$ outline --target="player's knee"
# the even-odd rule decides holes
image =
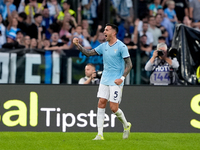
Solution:
[[[114,113],[116,113],[118,109],[118,107],[114,106],[110,106],[111,111]]]
[[[110,108],[113,113],[116,113],[117,112],[119,107],[119,103],[116,103],[110,102]]]
[[[98,104],[98,108],[105,108],[107,103],[107,100],[106,99],[100,98]]]

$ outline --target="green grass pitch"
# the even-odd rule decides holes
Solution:
[[[97,135],[93,132],[70,132],[66,133],[58,132],[0,132],[0,150],[200,150],[200,133],[131,133],[129,138],[125,140],[122,139],[122,133],[106,132],[104,134],[105,141],[97,141],[91,140]]]

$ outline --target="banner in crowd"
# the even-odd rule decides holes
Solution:
[[[23,53],[22,55],[20,51],[19,51],[15,53],[11,52],[0,52],[0,83],[16,83],[35,84],[46,83],[59,84],[60,82],[60,73],[62,73],[60,67],[61,65],[60,56],[59,54],[55,52],[51,53],[36,53],[38,52],[32,53]]]
[[[77,50],[67,50],[60,54],[54,51],[34,50],[30,51],[26,51],[24,48],[20,50],[11,50],[7,52],[0,52],[0,83],[5,83],[5,84],[9,83],[16,84],[14,83],[27,84],[63,84],[63,83],[67,84],[67,78],[70,73],[71,75],[71,83],[78,83],[78,81],[81,77],[85,76],[84,72],[84,68],[87,63],[91,63],[95,65],[97,70],[102,70],[102,56],[93,56],[88,58],[81,53]],[[68,58],[72,58],[72,62],[70,64]]]

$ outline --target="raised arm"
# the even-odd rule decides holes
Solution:
[[[94,43],[98,38],[99,34],[99,33],[102,28],[101,24],[100,26],[99,24],[96,32],[96,35],[94,36],[92,40],[93,40]]]
[[[93,1],[94,0],[90,0],[88,4],[86,5],[83,6],[88,10],[89,10]]]
[[[38,44],[38,48],[41,49],[42,47],[42,35],[41,35],[43,28],[42,27],[38,27],[38,41],[37,39]]]
[[[136,44],[138,43],[138,29],[139,19],[136,19],[135,22],[134,35],[133,41],[135,45]]]
[[[76,45],[79,51],[80,50],[85,56],[90,57],[88,56],[98,55],[98,54],[94,49],[90,50],[85,49],[85,48],[80,45],[79,40],[78,38],[74,38],[73,41],[74,45]]]

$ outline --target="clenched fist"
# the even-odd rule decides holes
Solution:
[[[124,81],[121,79],[117,79],[113,82],[117,85],[119,85]]]
[[[77,45],[79,44],[79,39],[78,38],[74,38],[73,41],[74,44]]]

